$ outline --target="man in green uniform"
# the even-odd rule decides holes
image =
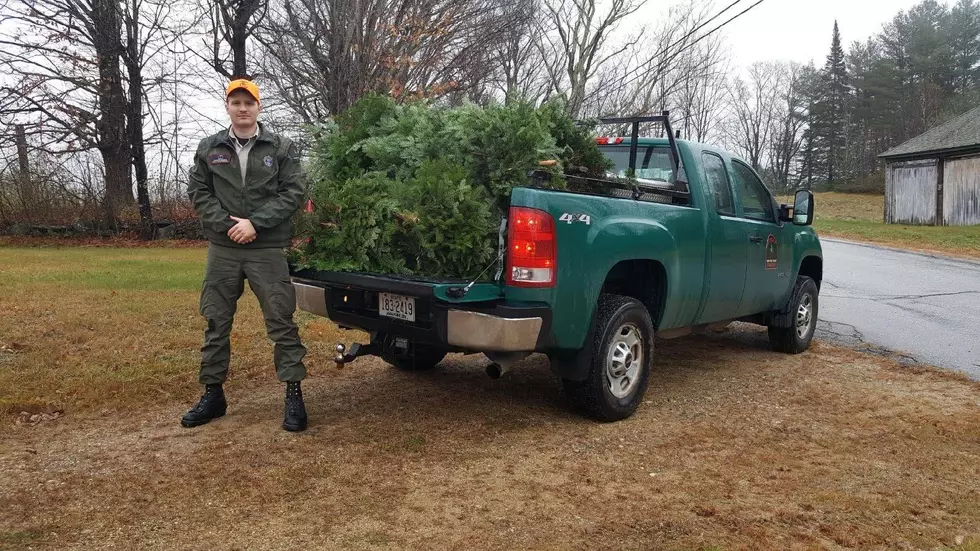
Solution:
[[[286,383],[283,429],[300,432],[308,425],[300,385],[307,372],[302,361],[306,353],[293,319],[296,303],[295,292],[290,280],[285,253],[292,237],[291,219],[306,195],[305,179],[295,145],[287,138],[272,133],[256,120],[261,109],[258,87],[249,80],[239,79],[231,82],[226,89],[226,110],[231,120],[230,128],[202,140],[197,148],[194,165],[188,178],[188,195],[201,219],[209,244],[205,276],[200,299],[200,313],[207,320],[199,379],[206,390],[198,403],[182,417],[182,426],[189,427],[201,425],[225,414],[226,406],[222,385],[226,379],[230,357],[230,336],[234,314],[246,280],[259,301],[264,317],[268,336],[274,343],[274,362],[279,380]]]

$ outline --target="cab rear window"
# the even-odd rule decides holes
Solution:
[[[636,168],[635,178],[669,182],[672,174],[672,168],[669,148],[664,146],[649,146],[639,145],[637,149]],[[610,171],[613,175],[626,178],[629,165],[630,145],[599,146],[604,155],[616,164]]]

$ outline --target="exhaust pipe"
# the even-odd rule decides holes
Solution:
[[[513,366],[530,355],[530,352],[485,352],[484,354],[492,363],[486,367],[486,373],[492,379],[498,379],[504,374],[510,371]]]
[[[492,379],[498,379],[505,373],[510,369],[495,362],[486,367],[486,372],[488,376]]]

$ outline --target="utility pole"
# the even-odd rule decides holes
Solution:
[[[17,124],[15,127],[15,138],[19,164],[18,185],[18,192],[24,209],[23,213],[30,214],[36,207],[34,198],[33,187],[29,170],[29,162],[27,152],[26,130],[23,124]]]
[[[27,180],[29,176],[29,166],[27,152],[26,132],[23,124],[17,124],[15,128],[16,144],[18,156],[20,173],[21,177]]]

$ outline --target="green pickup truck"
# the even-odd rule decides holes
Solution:
[[[793,205],[780,205],[750,166],[724,150],[675,138],[667,115],[600,120],[605,124],[631,125],[630,137],[598,138],[601,151],[616,164],[607,180],[567,175],[568,191],[555,191],[539,186],[548,173],[533,172],[526,187],[512,189],[508,216],[501,223],[499,268],[490,282],[453,281],[364,273],[293,270],[292,275],[299,309],[329,318],[340,326],[370,333],[370,343],[336,346],[338,366],[365,355],[374,355],[401,369],[418,370],[432,368],[450,352],[483,353],[491,361],[486,371],[495,378],[532,353],[545,353],[572,404],[600,421],[616,421],[630,416],[642,399],[654,364],[654,337],[672,338],[744,321],[767,326],[772,349],[795,354],[808,349],[816,326],[822,270],[822,248],[812,227],[814,199],[808,190],[797,191]],[[663,123],[666,138],[640,138],[640,123]]]

